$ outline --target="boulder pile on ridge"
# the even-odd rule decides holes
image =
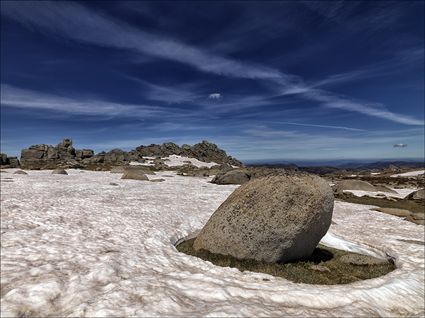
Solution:
[[[218,164],[225,164],[237,166],[242,166],[241,162],[230,156],[216,145],[207,141],[203,141],[192,146],[187,145],[179,146],[170,142],[159,145],[140,146],[133,150],[127,152],[120,149],[113,149],[107,152],[102,152],[95,154],[93,150],[89,149],[74,149],[72,140],[67,138],[55,146],[43,144],[33,145],[21,151],[21,166],[25,169],[44,169],[67,168],[82,168],[94,170],[108,170],[116,166],[127,166],[134,162],[140,164],[145,163],[145,158],[149,158],[154,161],[152,169],[157,170],[163,170],[169,168],[162,158],[172,155],[178,155],[197,159],[204,162],[215,162]],[[19,165],[17,158],[10,157],[1,154],[0,161],[1,166],[6,165],[10,162]]]

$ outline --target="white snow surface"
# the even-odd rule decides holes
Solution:
[[[415,171],[412,171],[404,173],[396,174],[390,176],[392,177],[410,177],[423,175],[425,172],[425,170],[419,170]]]
[[[176,242],[200,229],[215,210],[237,186],[210,184],[207,178],[182,177],[169,172],[157,174],[167,180],[160,183],[131,180],[121,180],[119,175],[102,172],[68,170],[69,175],[52,175],[50,171],[29,171],[27,176],[1,173],[1,316],[33,315],[38,316],[229,316],[321,316],[325,317],[362,316],[424,316],[424,227],[387,214],[370,211],[372,207],[340,202],[335,203],[333,224],[322,242],[330,246],[382,257],[389,256],[395,258],[397,269],[382,277],[344,285],[329,286],[298,284],[268,275],[215,266],[211,263],[178,252],[174,246]],[[5,178],[13,178],[13,182],[7,182]]]
[[[165,164],[170,167],[175,167],[182,166],[189,163],[189,162],[193,165],[199,168],[201,167],[205,167],[209,168],[215,165],[219,165],[218,163],[214,162],[209,162],[209,163],[201,161],[195,158],[191,158],[177,155],[171,155],[166,157],[162,157],[161,159],[165,160]],[[135,162],[130,162],[130,165],[132,165],[153,166],[155,157],[144,157],[147,161],[143,163]],[[234,166],[232,167],[236,167],[238,166]]]
[[[381,196],[399,198],[404,198],[411,193],[418,190],[417,188],[403,188],[405,189],[390,188],[393,190],[397,192],[398,193],[392,193],[380,191],[372,191],[352,190],[345,190],[342,192],[348,192],[358,197],[366,196],[375,197],[383,197]]]
[[[197,167],[206,167],[210,168],[211,167],[219,164],[215,162],[209,162],[209,163],[201,161],[195,158],[183,157],[184,156],[175,155],[171,155],[163,158],[161,159],[166,160],[165,164],[171,167],[176,166],[181,166],[186,164],[189,162],[193,165]]]

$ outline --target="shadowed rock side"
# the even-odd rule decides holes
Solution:
[[[321,239],[326,233],[331,223],[334,199],[332,190],[326,181],[316,176],[308,175],[294,175],[290,176],[276,176],[254,179],[235,190],[229,197],[214,213],[197,237],[194,243],[195,250],[203,249],[215,254],[230,255],[239,259],[253,259],[270,263],[277,262],[284,262],[309,257]]]
[[[12,157],[6,156],[8,155],[4,153],[0,153],[0,166],[3,168],[16,168],[20,167],[20,163],[17,157]]]
[[[87,149],[76,150],[73,146],[72,139],[65,139],[56,146],[42,144],[30,146],[30,147],[21,151],[21,166],[25,169],[45,169],[66,168],[83,168],[95,170],[108,170],[112,167],[117,166],[129,165],[131,161],[142,163],[146,160],[142,157],[157,157],[155,164],[151,169],[158,170],[168,168],[159,157],[166,157],[173,154],[195,158],[201,161],[208,162],[216,162],[219,164],[226,164],[238,166],[242,166],[242,163],[228,155],[214,144],[204,141],[193,146],[185,145],[181,147],[173,143],[166,143],[159,145],[140,146],[135,149],[128,152],[118,149],[114,149],[108,152],[101,152],[95,155],[93,150]],[[13,158],[2,154],[1,159],[2,166],[9,162]]]
[[[413,192],[406,197],[406,199],[411,200],[416,200],[421,201],[425,200],[425,189],[420,189],[414,192]]]

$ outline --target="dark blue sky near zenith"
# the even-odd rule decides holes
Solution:
[[[73,138],[76,148],[91,148],[97,151],[119,148],[130,150],[142,144],[169,142],[193,144],[205,139],[215,143],[232,155],[243,160],[270,159],[303,160],[389,158],[424,158],[424,1],[195,1],[89,1],[83,2],[1,1],[1,151],[18,156],[20,149],[36,143],[56,144],[64,137]],[[407,144],[407,147],[394,147],[395,144]]]

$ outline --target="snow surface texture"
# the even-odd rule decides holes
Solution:
[[[424,227],[386,214],[370,211],[370,206],[336,202],[332,226],[323,240],[327,245],[382,257],[388,255],[395,258],[398,269],[382,277],[345,285],[325,286],[298,284],[264,274],[240,271],[236,269],[218,267],[197,258],[180,253],[175,249],[174,244],[202,227],[214,211],[237,186],[210,184],[209,179],[177,176],[171,172],[158,173],[167,181],[160,183],[119,179],[120,175],[103,172],[68,170],[69,175],[52,175],[50,171],[28,171],[29,175],[1,174],[2,247],[1,252],[1,316],[35,315],[40,316],[222,316],[392,316],[420,316],[424,314],[424,245]],[[6,178],[13,178],[13,182],[4,182]]]
[[[412,171],[404,173],[391,175],[391,177],[412,177],[417,176],[424,175],[425,171],[425,170],[420,170],[416,171]]]
[[[189,163],[189,162],[193,165],[200,168],[201,167],[207,167],[209,168],[216,165],[220,165],[218,163],[212,162],[206,163],[208,162],[203,162],[195,158],[184,157],[177,155],[169,155],[171,156],[160,158],[164,160],[166,165],[170,167],[173,167],[182,166]],[[153,166],[155,157],[145,157],[143,158],[148,160],[147,161],[143,163],[134,162],[130,162],[130,165],[134,165]]]
[[[373,197],[385,197],[404,198],[411,193],[418,190],[417,188],[407,188],[401,189],[393,188],[391,189],[395,191],[398,193],[393,193],[378,191],[373,191],[351,190],[345,190],[342,192],[348,192],[358,197],[366,196]]]

